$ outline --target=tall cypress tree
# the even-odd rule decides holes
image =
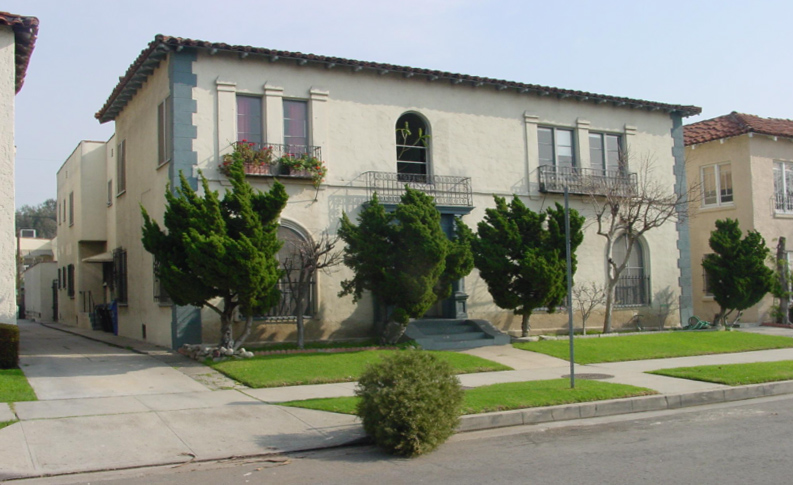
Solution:
[[[494,196],[496,207],[486,210],[485,219],[478,224],[477,237],[473,240],[474,261],[496,305],[522,316],[521,328],[523,336],[528,336],[530,328],[529,321],[532,312],[538,307],[547,307],[549,312],[553,312],[557,306],[562,305],[567,295],[566,278],[566,259],[564,217],[564,208],[558,204],[542,213],[535,213],[524,205],[516,195],[508,205],[505,198]],[[570,222],[572,271],[575,272],[577,262],[575,251],[583,240],[582,228],[585,219],[574,210],[570,209]]]
[[[710,289],[720,309],[714,323],[718,325],[724,323],[733,310],[743,311],[758,302],[773,288],[773,271],[765,265],[770,251],[760,233],[750,230],[742,239],[742,232],[736,219],[716,220],[716,228],[711,234],[709,245],[714,252],[705,256],[702,263],[707,275]]]
[[[281,272],[275,256],[282,244],[277,238],[278,220],[288,198],[283,186],[276,181],[268,193],[255,192],[246,179],[242,162],[235,162],[230,168],[229,177],[232,187],[221,200],[217,192],[210,190],[206,178],[199,172],[204,195],[199,197],[180,172],[181,185],[173,194],[169,185],[165,194],[167,204],[164,216],[165,232],[141,206],[144,221],[142,241],[145,249],[154,255],[160,282],[175,304],[207,307],[218,313],[221,319],[221,347],[238,349],[250,334],[253,314],[266,311],[277,303],[280,295],[277,285]],[[237,308],[246,318],[244,333],[235,340],[232,329],[233,315]]]
[[[384,332],[384,341],[394,341],[399,338],[410,318],[419,318],[437,301],[450,295],[452,282],[466,276],[473,269],[473,259],[470,249],[471,231],[460,219],[456,220],[455,239],[449,240],[440,226],[440,214],[435,206],[433,198],[418,191],[407,188],[394,212],[388,213],[375,194],[358,216],[357,226],[344,213],[338,235],[345,241],[344,263],[356,273],[353,278],[342,282],[340,296],[352,294],[355,302],[359,301],[365,291],[371,291],[381,309],[394,308],[390,315],[381,315],[380,321],[390,320],[391,325]]]

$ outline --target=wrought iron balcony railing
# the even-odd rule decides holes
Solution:
[[[620,195],[629,196],[637,193],[638,182],[636,173],[627,173],[620,170],[611,170],[571,167],[560,167],[548,165],[542,165],[538,169],[540,191],[548,193],[563,193],[566,185],[569,193],[585,195]]]
[[[793,212],[793,193],[776,193],[773,198],[775,209],[775,211],[780,212]]]
[[[378,172],[370,171],[365,174],[369,196],[376,192],[381,203],[386,204],[398,204],[406,186],[432,196],[437,206],[444,206],[473,207],[473,200],[471,184],[471,179],[467,177],[436,175],[408,174],[401,174],[389,172]]]
[[[245,158],[252,161],[244,163],[246,175],[257,176],[273,176],[299,178],[312,178],[312,174],[304,170],[293,170],[278,162],[281,158],[286,156],[294,158],[311,157],[322,161],[321,147],[304,145],[277,144],[244,142],[240,141],[231,146],[245,144]],[[223,170],[223,156],[219,167]]]

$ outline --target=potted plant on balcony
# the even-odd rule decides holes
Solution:
[[[307,154],[296,155],[291,153],[287,153],[279,159],[279,163],[283,170],[281,173],[299,177],[310,177],[315,188],[319,188],[327,173],[327,168],[323,161],[314,156]],[[285,169],[287,173],[282,173]]]
[[[260,146],[257,144],[244,139],[231,144],[234,147],[232,153],[225,154],[222,158],[222,162],[218,165],[219,171],[228,177],[230,166],[237,160],[241,161],[244,165],[246,174],[255,173],[262,173],[265,167],[270,174],[274,165],[273,150],[273,146]]]

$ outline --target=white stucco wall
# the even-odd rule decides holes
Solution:
[[[127,251],[128,269],[128,303],[119,307],[119,335],[139,339],[143,339],[143,326],[146,325],[146,340],[160,345],[171,346],[171,306],[159,304],[154,298],[153,256],[144,249],[141,242],[143,221],[140,206],[144,206],[152,217],[162,223],[165,200],[164,196],[168,179],[169,164],[158,165],[157,124],[157,107],[169,94],[168,61],[164,60],[139,90],[115,121],[114,147],[124,140],[126,147],[126,192],[114,198],[112,212],[108,217],[109,226],[116,228],[112,244],[108,243],[108,251],[122,246]],[[117,187],[115,160],[108,160],[113,179],[114,187]],[[118,155],[116,147],[114,156]]]
[[[309,235],[336,230],[342,211],[354,218],[368,194],[364,171],[396,172],[394,123],[406,111],[418,111],[429,123],[431,135],[430,169],[433,174],[466,176],[472,178],[474,210],[463,219],[472,229],[483,218],[485,209],[494,206],[492,194],[509,197],[516,192],[534,211],[562,201],[562,195],[539,193],[537,126],[559,126],[578,132],[578,165],[589,167],[588,131],[621,134],[632,158],[630,171],[638,171],[641,159],[652,159],[653,177],[671,189],[674,184],[671,129],[672,122],[668,114],[505,91],[421,80],[336,68],[299,67],[291,63],[200,52],[193,68],[199,82],[192,92],[198,111],[191,117],[198,134],[191,147],[197,154],[198,166],[210,180],[211,189],[227,190],[229,181],[216,170],[218,162],[236,136],[236,93],[262,96],[266,141],[283,143],[283,98],[309,101],[310,144],[320,146],[330,173],[318,192],[306,181],[282,179],[291,198],[282,216]],[[168,177],[168,165],[157,167],[157,107],[169,94],[168,63],[165,59],[116,118],[116,136],[105,146],[105,177],[101,189],[106,194],[106,180],[115,180],[117,145],[124,139],[127,149],[127,190],[114,198],[105,215],[107,252],[119,246],[127,249],[129,302],[119,310],[119,333],[125,336],[142,339],[142,326],[146,324],[148,341],[171,346],[171,307],[158,305],[153,296],[152,256],[142,248],[140,203],[161,223],[164,210],[164,192]],[[339,339],[365,336],[372,327],[372,302],[368,297],[355,306],[351,297],[337,298],[341,280],[352,275],[343,265],[331,275],[318,274],[316,315],[307,324],[308,339]],[[675,226],[672,222],[646,235],[646,270],[652,281],[651,294],[670,289],[675,299],[679,293]],[[520,319],[493,304],[485,284],[475,271],[465,279],[469,317],[488,319],[504,330],[518,329]],[[578,282],[605,280],[605,240],[588,224],[583,245],[578,249]],[[294,322],[258,324],[253,340],[280,340],[295,338]],[[538,331],[551,331],[566,326],[566,314],[532,316],[532,327]],[[218,320],[213,311],[202,312],[204,342],[217,341]],[[587,199],[573,196],[571,206],[586,215],[591,213]],[[255,187],[266,191],[272,184],[272,178],[249,178]],[[630,318],[637,309],[617,311],[616,326]],[[593,316],[587,326],[596,327],[603,323]]]
[[[52,284],[53,280],[57,279],[57,262],[41,262],[27,269],[24,273],[25,295],[25,306],[26,318],[41,322],[53,322],[53,303]]]
[[[282,217],[301,224],[312,235],[330,228],[333,233],[343,210],[354,216],[367,196],[363,171],[395,172],[395,122],[406,111],[417,111],[429,121],[431,136],[431,170],[434,174],[472,177],[475,209],[463,219],[472,228],[493,205],[492,194],[509,197],[516,192],[535,211],[562,200],[561,195],[539,193],[537,179],[537,126],[556,126],[579,130],[580,166],[588,166],[588,131],[622,134],[633,159],[631,171],[637,171],[640,159],[651,158],[654,166],[653,178],[673,189],[671,119],[667,114],[555,98],[521,95],[513,91],[499,92],[493,89],[413,80],[345,69],[324,69],[299,67],[292,63],[256,60],[218,54],[214,56],[200,52],[194,67],[199,83],[193,92],[199,108],[193,119],[199,134],[193,146],[198,154],[199,166],[212,181],[213,190],[229,186],[215,168],[236,134],[234,94],[239,93],[263,96],[266,135],[270,143],[282,143],[280,102],[284,98],[309,100],[312,144],[321,145],[323,157],[329,169],[327,180],[317,193],[306,183],[286,182],[290,200]],[[336,298],[341,280],[352,275],[344,266],[331,276],[320,275],[318,312],[308,331],[314,338],[336,338],[359,332],[371,321],[371,303],[366,301],[354,306],[351,298]],[[675,225],[671,223],[646,235],[648,270],[652,278],[652,294],[667,288],[679,295]],[[469,316],[489,319],[502,329],[516,328],[520,319],[492,304],[485,285],[475,270],[466,280]],[[578,281],[603,281],[606,272],[604,239],[589,226],[579,253]],[[566,321],[566,315],[533,315],[533,329],[560,328]],[[259,337],[266,339],[293,335],[293,325],[280,329],[278,324],[262,325]],[[571,206],[586,214],[589,206],[584,198],[574,197]],[[259,189],[266,190],[271,185],[270,179],[250,179]],[[618,322],[631,318],[633,309],[617,315]],[[213,317],[205,311],[205,323]]]
[[[17,307],[16,296],[16,253],[14,227],[15,196],[14,183],[14,163],[15,155],[14,132],[15,80],[15,40],[11,28],[0,25],[0,171],[3,175],[0,179],[0,236],[0,323],[15,323]]]

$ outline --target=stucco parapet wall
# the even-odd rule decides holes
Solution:
[[[562,99],[570,98],[582,102],[589,102],[597,104],[610,103],[614,106],[672,113],[678,113],[683,116],[692,116],[701,113],[701,108],[688,105],[678,105],[585,92],[442,71],[302,53],[239,45],[233,45],[161,35],[157,35],[130,66],[103,106],[94,116],[102,123],[113,120],[159,63],[169,50],[180,51],[184,49],[204,49],[214,56],[220,52],[232,53],[243,59],[250,57],[269,62],[284,62],[295,63],[299,66],[320,67],[326,69],[349,69],[354,72],[369,71],[384,76],[400,76],[407,80],[417,80],[447,83],[451,85],[464,85],[475,88],[487,87],[502,91],[545,97],[552,96]]]
[[[0,12],[0,25],[8,26],[12,28],[15,36],[15,90],[17,93],[21,90],[33,50],[34,50],[38,32],[39,20],[35,17],[29,17],[12,14],[5,12]]]

